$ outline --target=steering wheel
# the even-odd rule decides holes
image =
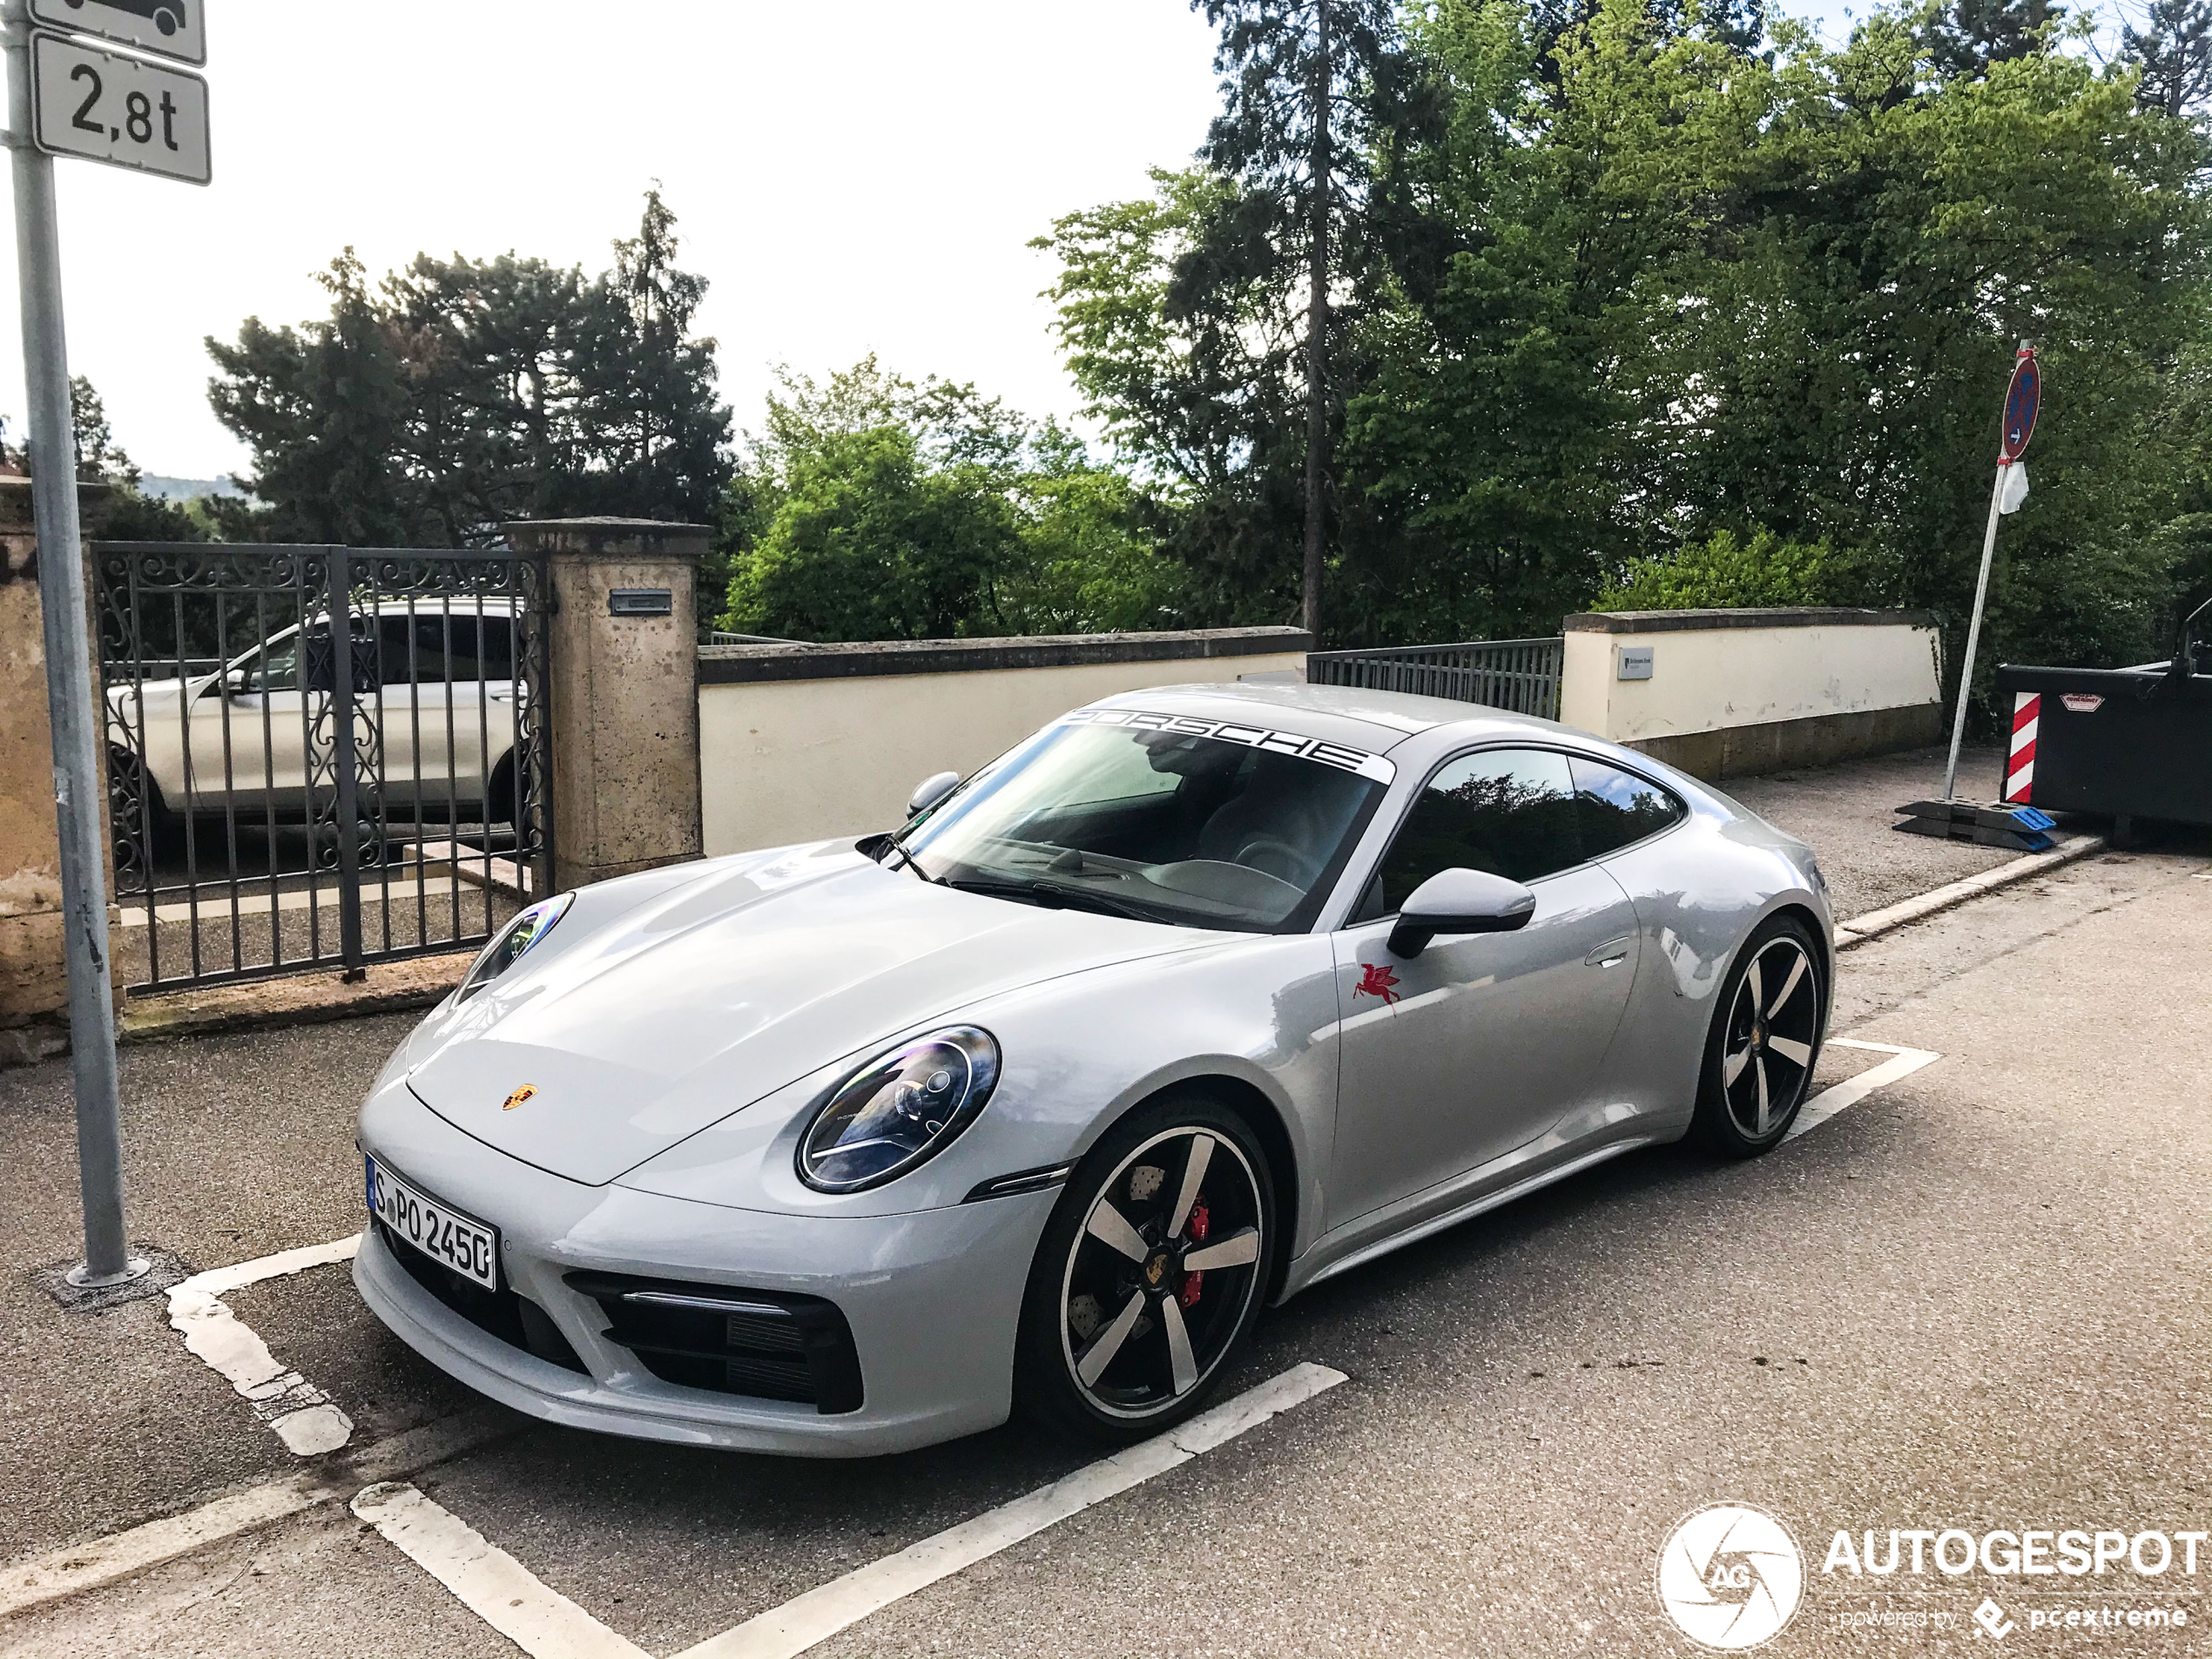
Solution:
[[[1232,861],[1300,887],[1309,887],[1321,872],[1307,853],[1280,838],[1263,836],[1251,839],[1240,847]]]

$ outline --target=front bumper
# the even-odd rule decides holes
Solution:
[[[1055,1190],[898,1216],[853,1218],[778,1216],[570,1182],[518,1162],[462,1134],[395,1084],[374,1094],[361,1113],[361,1146],[412,1184],[500,1230],[502,1283],[549,1316],[586,1369],[579,1373],[502,1340],[442,1302],[409,1273],[372,1226],[355,1260],[354,1280],[367,1305],[408,1345],[467,1386],[529,1415],[569,1426],[683,1444],[814,1456],[862,1456],[902,1451],[989,1428],[1008,1418],[1018,1310],[1037,1241],[1058,1194]],[[814,1406],[678,1386],[654,1377],[629,1349],[607,1340],[601,1305],[569,1286],[565,1276],[578,1270],[824,1298],[836,1304],[850,1325],[864,1389],[860,1409],[825,1416]]]

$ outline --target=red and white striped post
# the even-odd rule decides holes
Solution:
[[[2041,693],[2024,692],[2017,694],[2006,775],[2004,799],[2007,805],[2022,806],[2031,805]]]

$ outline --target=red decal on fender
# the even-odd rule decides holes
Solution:
[[[1400,999],[1395,987],[1399,983],[1394,970],[1385,965],[1364,965],[1363,978],[1354,989],[1354,994],[1381,997],[1387,1004],[1393,1004]]]

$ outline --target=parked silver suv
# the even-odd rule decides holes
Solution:
[[[213,671],[143,682],[118,676],[108,691],[111,766],[122,788],[135,793],[143,762],[146,806],[156,821],[238,812],[299,822],[331,793],[333,652],[328,620],[319,616],[280,632]],[[376,764],[362,779],[365,804],[380,799],[386,815],[512,822],[517,692],[514,601],[489,600],[450,612],[387,601],[374,616],[373,649],[366,616],[354,620],[354,682],[359,714],[376,732]]]

